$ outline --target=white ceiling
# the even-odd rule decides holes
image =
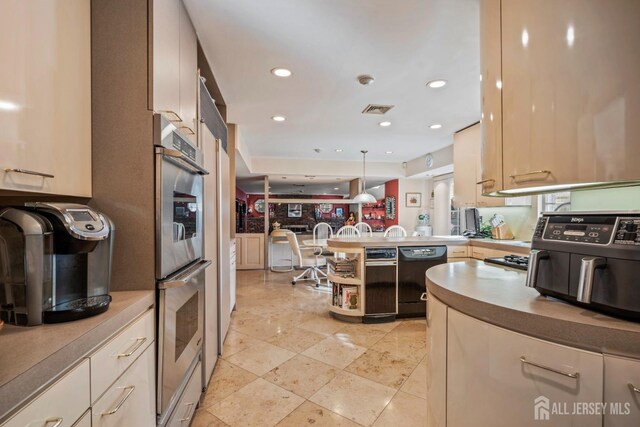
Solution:
[[[300,176],[289,176],[285,179],[280,176],[269,176],[270,190],[270,194],[289,195],[325,195],[349,196],[349,180],[342,177],[324,176],[316,176],[312,178]],[[237,186],[248,194],[264,194],[264,182],[262,178],[239,178],[237,181]],[[388,179],[384,178],[369,178],[367,181],[367,188],[370,189],[384,184]]]
[[[228,121],[237,124],[252,157],[358,160],[360,149],[369,149],[369,161],[407,161],[451,143],[453,132],[479,120],[480,113],[478,0],[185,0],[202,45],[227,104]],[[396,105],[386,116],[364,115],[360,112],[370,103]],[[294,72],[293,76],[285,79],[275,77],[269,71],[275,67],[288,67]],[[355,77],[366,72],[377,79],[371,86],[361,86]],[[440,78],[448,80],[447,86],[441,89],[428,89],[425,82]],[[288,120],[279,124],[270,119],[275,115],[284,115]],[[392,121],[391,127],[381,128],[377,123],[383,120]],[[443,129],[429,130],[428,124],[442,123]],[[335,148],[343,148],[343,153],[335,153]],[[314,153],[313,148],[323,149],[321,153]]]

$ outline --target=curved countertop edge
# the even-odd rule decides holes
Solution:
[[[85,319],[64,323],[29,327],[5,325],[5,330],[0,333],[0,339],[3,349],[0,359],[0,414],[0,422],[17,412],[28,399],[40,392],[77,365],[79,361],[110,337],[139,316],[155,305],[155,291],[133,291],[111,292],[112,302],[109,309],[105,313]],[[60,344],[52,345],[50,350],[46,348],[49,343],[57,340]],[[40,347],[38,351],[29,350],[35,346]],[[5,348],[11,348],[12,352],[7,352]]]
[[[483,247],[507,251],[512,251],[519,254],[528,254],[532,244],[528,242],[509,240],[477,239],[470,239],[460,236],[422,236],[389,238],[373,236],[375,237],[343,238],[332,238],[328,240],[328,246],[338,249],[373,247],[419,246],[430,245],[469,246]]]
[[[634,358],[640,358],[640,324],[608,316],[560,301],[556,299],[543,297],[534,289],[524,287],[525,273],[513,269],[487,265],[483,261],[473,260],[462,262],[444,264],[429,269],[426,273],[428,290],[433,296],[455,310],[485,322],[526,335],[553,342],[594,352]]]

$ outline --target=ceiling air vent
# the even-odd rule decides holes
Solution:
[[[395,106],[391,105],[378,105],[370,104],[361,112],[364,114],[372,114],[383,115],[389,111],[389,110]]]
[[[305,187],[305,184],[293,184],[294,187]]]

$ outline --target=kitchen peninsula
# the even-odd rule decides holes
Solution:
[[[513,269],[491,266],[476,260],[434,266],[426,274],[428,292],[427,343],[427,384],[428,426],[500,425],[534,426],[533,405],[542,396],[548,402],[563,402],[570,407],[579,402],[629,402],[629,418],[610,413],[604,414],[604,426],[631,425],[615,423],[624,419],[631,422],[640,416],[638,389],[640,382],[640,324],[607,316],[551,298],[542,297],[535,289],[525,287],[526,274]],[[603,414],[580,415],[580,426],[603,426]],[[557,425],[571,425],[572,417],[564,417]],[[499,410],[501,417],[494,416]]]

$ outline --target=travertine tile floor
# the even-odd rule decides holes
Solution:
[[[426,418],[426,320],[408,320],[376,325],[346,323],[331,318],[326,307],[331,298],[327,288],[318,290],[302,281],[291,287],[290,274],[258,271],[237,272],[237,309],[233,315],[222,358],[218,362],[206,395],[192,425],[198,427],[239,426],[317,427],[332,426],[424,426]]]

